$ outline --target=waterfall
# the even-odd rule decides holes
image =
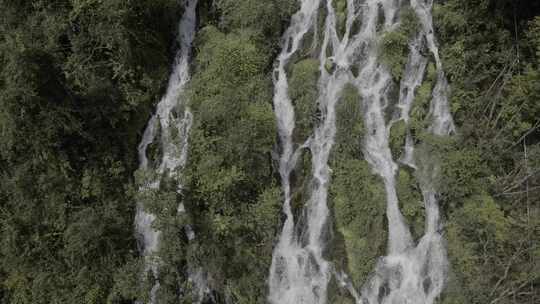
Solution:
[[[375,274],[364,287],[362,293],[367,303],[420,303],[433,304],[444,288],[447,265],[446,253],[440,231],[440,215],[433,181],[438,173],[436,164],[429,164],[430,159],[422,159],[427,170],[416,171],[424,199],[425,213],[425,233],[415,246],[410,240],[410,233],[397,207],[397,200],[394,201],[395,188],[393,181],[395,173],[389,174],[380,170],[376,163],[370,162],[377,173],[384,177],[388,197],[389,247],[388,256],[382,258],[378,263]],[[428,131],[435,135],[442,136],[448,135],[455,130],[448,103],[447,95],[449,90],[437,49],[433,32],[431,13],[433,1],[423,1],[411,0],[411,6],[418,17],[421,29],[416,38],[410,45],[411,51],[401,84],[399,106],[401,110],[399,120],[409,123],[409,112],[414,97],[413,92],[421,84],[427,61],[420,53],[422,42],[426,44],[436,63],[437,77],[432,96],[428,117],[431,121]],[[404,163],[416,169],[413,158],[414,149],[410,134],[406,138]],[[380,123],[376,128],[385,128],[387,133],[395,120],[386,125]],[[366,154],[377,153],[386,148],[368,150],[370,145],[366,145]],[[380,106],[375,102],[370,106],[375,112],[380,111]],[[395,168],[390,155],[389,160]]]
[[[425,234],[416,244],[400,209],[396,186],[396,174],[400,164],[417,169],[415,158],[415,143],[409,131],[406,136],[403,157],[398,160],[393,159],[389,144],[390,130],[393,124],[399,121],[409,124],[409,112],[412,107],[416,89],[422,84],[428,60],[421,50],[427,48],[435,60],[437,75],[427,119],[431,122],[427,131],[438,136],[450,135],[455,129],[450,113],[447,96],[449,89],[436,46],[431,17],[433,1],[410,0],[410,7],[418,18],[419,30],[409,44],[410,54],[399,85],[399,100],[392,100],[390,93],[394,81],[388,67],[380,62],[380,40],[385,33],[396,29],[400,24],[400,11],[409,5],[397,0],[346,0],[345,33],[338,35],[337,16],[331,0],[327,0],[324,9],[319,0],[303,0],[299,11],[294,16],[282,39],[282,50],[276,62],[274,104],[281,144],[280,171],[284,196],[283,212],[287,216],[277,244],[274,249],[269,280],[269,302],[274,304],[327,303],[327,286],[334,271],[331,263],[324,258],[325,238],[329,214],[327,199],[331,173],[328,160],[334,142],[336,117],[335,108],[346,83],[355,86],[361,97],[358,106],[362,107],[365,132],[362,145],[363,153],[373,172],[381,177],[386,191],[388,230],[388,255],[381,258],[373,274],[363,287],[360,296],[342,274],[335,274],[338,281],[347,286],[357,303],[414,304],[432,304],[443,289],[447,265],[446,254],[440,230],[440,218],[435,188],[432,181],[438,173],[436,164],[423,164],[426,170],[416,170],[424,199],[426,218]],[[294,127],[294,107],[288,95],[287,66],[291,58],[301,47],[302,38],[311,30],[317,31],[315,19],[320,8],[327,11],[320,57],[319,97],[316,101],[321,115],[321,121],[307,141],[295,147],[292,138]],[[301,237],[296,234],[299,223],[294,218],[290,207],[291,194],[290,177],[302,149],[309,149],[312,155],[312,177],[309,198],[303,211],[306,217]],[[394,116],[389,118],[387,109],[395,106]]]
[[[286,218],[278,244],[274,250],[270,272],[269,283],[270,287],[269,300],[273,304],[304,303],[319,303],[316,295],[309,291],[314,286],[321,288],[326,288],[326,274],[320,272],[316,274],[309,268],[310,258],[310,253],[306,248],[302,248],[294,234],[295,225],[290,204],[291,192],[289,179],[291,172],[294,168],[299,154],[300,148],[294,151],[292,136],[295,125],[294,118],[294,109],[288,94],[288,85],[285,67],[294,53],[298,51],[305,34],[313,27],[318,10],[320,0],[303,0],[299,12],[292,16],[291,22],[282,39],[282,51],[278,57],[275,73],[277,77],[274,81],[275,89],[273,101],[276,115],[278,130],[282,148],[282,153],[280,159],[279,168],[284,196],[283,212],[286,214]]]
[[[149,183],[141,186],[141,191],[147,189],[159,189],[161,177],[165,174],[178,181],[181,172],[187,161],[189,132],[192,125],[193,118],[186,99],[183,95],[185,87],[190,79],[189,65],[190,61],[192,44],[196,28],[196,12],[197,0],[187,0],[184,13],[179,23],[179,49],[176,54],[173,68],[169,80],[166,92],[158,104],[155,112],[150,119],[144,132],[143,137],[138,149],[140,167],[141,171],[153,170],[156,177]],[[146,212],[141,202],[137,202],[135,225],[137,235],[146,265],[146,271],[151,271],[157,280],[150,293],[150,303],[155,303],[156,293],[159,288],[158,273],[159,260],[153,256],[159,249],[160,232],[152,226],[156,215]],[[188,279],[195,285],[196,297],[200,299],[209,291],[201,268],[189,269]],[[160,158],[151,163],[147,156],[148,148],[152,144],[158,145],[161,152]],[[186,227],[186,231],[190,240],[195,237],[191,227]],[[177,210],[178,214],[185,212],[184,205],[180,203]],[[178,183],[177,191],[182,192],[182,185]]]

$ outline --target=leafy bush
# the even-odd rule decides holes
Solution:
[[[400,19],[401,21],[398,28],[385,33],[381,39],[380,44],[380,56],[381,60],[389,69],[392,75],[398,82],[401,78],[404,68],[408,58],[408,46],[409,42],[418,29],[419,23],[415,12],[410,8],[403,10],[400,15]]]

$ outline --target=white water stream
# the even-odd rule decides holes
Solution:
[[[153,170],[156,177],[148,184],[141,186],[141,191],[148,189],[159,189],[161,178],[165,174],[178,181],[181,173],[187,162],[189,134],[193,119],[184,94],[185,85],[190,81],[190,72],[189,67],[191,56],[191,51],[197,23],[196,16],[196,8],[198,0],[186,0],[184,13],[179,23],[179,41],[180,47],[176,55],[172,72],[170,76],[166,93],[158,103],[155,114],[151,117],[145,130],[138,150],[140,166],[140,170],[145,171]],[[136,232],[141,246],[142,254],[145,258],[146,266],[154,275],[156,282],[151,291],[150,298],[150,304],[156,303],[156,293],[159,288],[158,273],[159,261],[154,255],[159,250],[160,232],[152,226],[156,216],[147,212],[139,201],[137,207],[135,221]],[[189,267],[188,279],[193,285],[195,303],[200,302],[210,291],[207,285],[206,276],[199,267]],[[148,148],[151,144],[158,145],[161,153],[153,165],[147,157]],[[190,241],[196,236],[190,226],[185,226],[187,236]],[[177,210],[178,214],[185,213],[184,205],[180,203]],[[178,182],[177,192],[182,192],[182,184]]]
[[[389,246],[388,255],[379,261],[375,274],[363,287],[362,294],[367,303],[400,304],[410,303],[433,304],[442,291],[445,282],[447,265],[446,253],[440,231],[439,210],[436,198],[436,191],[431,183],[437,174],[435,164],[423,164],[424,167],[432,167],[431,172],[417,172],[424,199],[426,220],[424,236],[415,245],[411,239],[409,230],[399,210],[394,181],[396,167],[388,148],[388,137],[393,121],[386,124],[383,120],[371,123],[372,129],[368,134],[365,149],[367,158],[375,171],[384,178],[387,194],[387,213],[389,224]],[[421,29],[417,37],[410,45],[411,51],[403,78],[400,85],[400,98],[398,106],[401,110],[400,117],[407,124],[409,120],[409,112],[414,98],[414,91],[422,82],[427,60],[420,53],[423,41],[427,41],[427,47],[435,59],[437,70],[437,81],[434,88],[428,117],[431,121],[430,132],[439,136],[448,135],[455,130],[447,101],[448,86],[435,44],[431,18],[432,0],[427,2],[412,0],[411,5],[419,18]],[[362,90],[368,109],[366,121],[370,122],[370,117],[377,117],[383,108],[376,100],[381,98],[382,89],[374,93],[370,88],[376,87],[360,78],[358,84],[365,86]],[[404,163],[416,168],[413,155],[414,148],[410,135],[407,135]],[[370,145],[371,137],[379,132],[386,133],[379,146]],[[374,72],[367,70],[364,75],[368,80]],[[387,161],[372,161],[382,157]],[[431,160],[420,159],[426,162]],[[384,88],[385,84],[378,87]]]
[[[275,304],[300,303],[319,303],[320,296],[312,292],[312,288],[326,289],[326,277],[325,270],[311,268],[312,263],[311,258],[317,258],[321,250],[312,254],[307,248],[302,248],[294,232],[295,225],[290,203],[291,193],[289,178],[298,158],[299,152],[295,153],[292,138],[295,125],[294,108],[288,95],[288,83],[285,68],[290,59],[298,50],[305,35],[315,23],[320,0],[303,0],[299,12],[292,16],[291,25],[286,31],[282,39],[282,51],[278,58],[276,71],[277,77],[274,81],[275,88],[274,97],[274,107],[282,149],[279,168],[284,196],[284,203],[283,208],[286,218],[279,242],[274,251],[269,280],[270,288],[269,301]]]

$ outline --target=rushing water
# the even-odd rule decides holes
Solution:
[[[388,133],[394,121],[387,123],[383,120],[375,121],[370,118],[379,116],[382,111],[382,105],[376,101],[381,99],[382,90],[372,91],[373,86],[360,77],[358,84],[364,87],[361,91],[366,99],[367,113],[366,121],[372,129],[368,131],[365,148],[367,159],[377,173],[383,177],[387,193],[387,213],[389,225],[389,245],[388,255],[379,261],[375,274],[365,285],[362,291],[362,296],[369,303],[386,303],[390,304],[407,303],[433,303],[443,290],[447,265],[446,255],[440,230],[439,211],[434,187],[432,181],[436,172],[436,165],[423,163],[423,167],[432,168],[427,170],[417,171],[424,200],[426,218],[424,235],[417,244],[413,244],[409,230],[399,210],[394,181],[396,166],[388,148]],[[419,18],[421,29],[417,37],[410,45],[411,50],[406,68],[400,86],[400,97],[398,105],[401,111],[398,119],[402,119],[405,123],[409,122],[409,113],[414,97],[413,92],[421,83],[428,60],[421,55],[420,48],[427,47],[435,59],[437,70],[437,79],[433,93],[428,117],[431,121],[430,132],[437,135],[448,135],[455,129],[449,110],[447,95],[448,87],[435,43],[431,18],[432,1],[419,1],[411,0],[411,6]],[[416,168],[413,157],[414,149],[410,135],[407,135],[404,163]],[[380,132],[385,133],[378,145],[370,145],[370,140]],[[385,11],[396,12],[397,4],[385,6]],[[373,71],[367,70],[363,75],[368,79],[373,76]],[[430,159],[419,159],[420,162],[430,162]],[[389,84],[379,84],[379,88],[383,88]],[[379,82],[386,77],[378,77]],[[384,74],[383,70],[374,72]]]
[[[277,60],[274,103],[281,143],[280,171],[284,196],[284,211],[286,218],[279,241],[274,250],[269,281],[269,302],[274,304],[327,303],[327,286],[333,272],[331,263],[325,260],[322,253],[326,247],[325,231],[329,215],[327,200],[331,172],[328,162],[335,136],[335,107],[346,84],[354,85],[360,94],[359,107],[363,108],[365,131],[363,145],[364,156],[374,172],[382,178],[386,192],[388,227],[388,255],[381,258],[373,274],[363,287],[360,294],[347,282],[345,274],[336,274],[339,281],[346,285],[358,303],[413,304],[432,304],[443,289],[447,267],[446,254],[440,230],[439,212],[433,180],[437,173],[437,165],[415,156],[415,148],[411,134],[407,134],[403,158],[394,160],[389,147],[390,128],[399,120],[409,124],[409,112],[413,104],[416,88],[422,83],[428,60],[420,51],[426,47],[435,59],[437,75],[428,117],[431,122],[428,131],[439,136],[449,135],[454,129],[447,98],[448,86],[436,46],[431,17],[432,1],[410,0],[410,6],[418,17],[420,28],[415,38],[411,40],[409,58],[399,86],[399,100],[391,100],[392,77],[387,67],[380,62],[380,41],[383,34],[399,26],[400,12],[407,5],[396,0],[370,0],[362,1],[348,0],[344,34],[338,34],[336,13],[331,1],[303,0],[299,11],[294,16],[282,40],[282,51]],[[320,63],[319,96],[317,102],[321,115],[321,121],[310,138],[302,145],[295,147],[292,138],[294,127],[294,108],[287,93],[288,87],[286,67],[290,59],[301,47],[302,40],[308,31],[317,31],[315,19],[319,9],[325,9],[324,37],[319,58]],[[399,162],[415,169],[417,160],[425,169],[416,171],[423,195],[426,215],[425,234],[417,243],[413,241],[409,227],[400,211],[395,178]],[[308,201],[304,210],[306,217],[303,235],[299,238],[290,204],[291,194],[290,177],[300,151],[307,147],[312,153],[312,181]],[[396,115],[387,118],[388,107],[396,107]],[[360,23],[357,31],[353,33],[354,23]],[[353,68],[358,70],[355,76]]]
[[[140,166],[141,171],[153,170],[156,178],[142,187],[158,190],[161,177],[165,174],[177,180],[187,161],[189,132],[192,125],[192,114],[183,95],[184,89],[190,78],[189,66],[191,54],[191,50],[196,28],[196,12],[197,0],[186,0],[185,11],[179,23],[179,40],[180,46],[176,56],[172,72],[170,76],[166,93],[159,102],[155,113],[149,121],[138,150]],[[147,270],[151,270],[157,280],[151,291],[150,303],[155,303],[156,293],[159,287],[158,274],[159,261],[153,256],[159,248],[160,231],[156,230],[152,225],[155,219],[154,215],[145,211],[140,201],[137,205],[135,221],[136,232],[141,246],[142,254],[145,258]],[[189,271],[189,280],[193,283],[196,295],[200,299],[208,290],[202,269],[196,268]],[[147,154],[148,147],[152,144],[158,145],[161,153],[158,160],[149,160]],[[194,234],[190,227],[185,227],[190,240],[194,238]],[[181,202],[178,207],[178,213],[186,212]],[[177,191],[182,191],[182,186],[179,182]]]
[[[299,12],[293,15],[290,26],[285,33],[282,39],[282,51],[278,58],[276,71],[277,77],[274,81],[275,86],[274,99],[274,109],[276,114],[278,129],[282,147],[279,169],[285,198],[283,210],[286,218],[279,242],[274,251],[269,280],[270,288],[269,301],[273,303],[318,303],[314,294],[308,291],[314,286],[318,288],[326,288],[326,279],[320,277],[323,273],[315,269],[309,269],[310,257],[310,252],[301,247],[294,233],[295,224],[290,204],[291,192],[289,179],[291,172],[294,168],[298,154],[294,151],[292,136],[295,125],[294,120],[294,109],[288,94],[288,83],[285,68],[290,59],[301,46],[302,39],[314,24],[320,0],[303,0]]]

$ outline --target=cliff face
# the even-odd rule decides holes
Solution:
[[[539,202],[540,175],[540,5],[526,1],[462,0],[435,1],[341,0],[58,1],[23,2],[0,0],[0,140],[0,296],[2,303],[270,303],[275,304],[372,303],[536,303],[540,298]]]

